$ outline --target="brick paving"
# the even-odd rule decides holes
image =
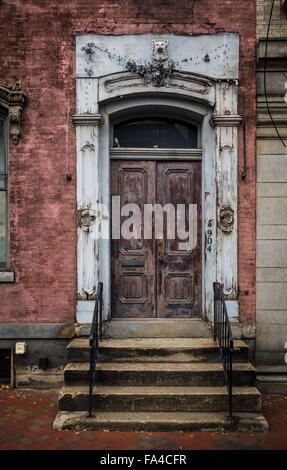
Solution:
[[[58,390],[44,390],[17,389],[13,390],[0,390],[0,450],[123,450],[287,450],[287,397],[281,396],[263,396],[263,414],[269,423],[270,429],[269,433],[250,433],[192,432],[141,432],[57,431],[52,429],[52,424],[57,412],[57,404]]]

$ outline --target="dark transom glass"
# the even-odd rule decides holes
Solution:
[[[122,123],[114,126],[114,130],[113,147],[147,148],[173,148],[184,149],[197,148],[197,127],[183,122],[170,119],[161,118],[159,119],[145,119]]]

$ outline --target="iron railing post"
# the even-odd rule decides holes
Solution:
[[[232,418],[232,381],[232,361],[233,349],[230,349],[229,354],[229,417]]]
[[[98,285],[91,328],[90,334],[89,345],[90,359],[89,382],[89,389],[88,412],[88,417],[92,417],[93,395],[93,388],[95,379],[96,371],[96,366],[98,354],[99,344],[102,338],[102,301],[103,283],[100,282]]]
[[[88,416],[91,417],[92,415],[92,398],[93,380],[93,367],[94,357],[93,348],[94,347],[90,346],[90,362],[89,381],[89,401]]]
[[[233,350],[233,338],[226,306],[224,296],[222,284],[215,282],[213,283],[214,295],[214,338],[218,341],[225,379],[228,395],[228,399],[229,417],[232,418],[232,372]]]
[[[103,333],[102,335],[103,326],[102,309],[102,305],[103,301],[102,300],[102,295],[103,285],[104,284],[100,283],[100,328],[99,337],[101,342],[102,340]]]

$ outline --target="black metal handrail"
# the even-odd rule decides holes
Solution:
[[[98,353],[99,343],[102,339],[102,328],[103,324],[102,313],[102,301],[103,283],[99,281],[96,297],[93,316],[91,327],[89,343],[90,359],[89,382],[89,403],[88,416],[91,417],[92,415],[92,409],[93,389],[95,378],[97,361]]]
[[[214,339],[218,340],[225,378],[225,382],[226,382],[229,400],[229,416],[232,417],[232,370],[233,348],[233,337],[225,301],[224,299],[223,286],[217,282],[213,282],[214,296]]]

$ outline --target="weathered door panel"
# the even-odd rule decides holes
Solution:
[[[121,235],[119,240],[112,240],[111,246],[112,268],[112,316],[119,317],[152,317],[156,316],[155,287],[155,252],[154,239],[144,240],[143,225],[144,204],[153,204],[155,195],[155,161],[111,161],[111,195],[120,196],[121,206],[128,204],[136,204],[141,210],[141,230],[137,238],[126,239]],[[129,215],[120,218],[121,226],[129,219]]]
[[[177,216],[180,209],[178,205],[186,205],[182,213],[183,227],[185,232],[189,233],[189,204],[196,205],[195,212],[197,216],[196,226],[197,232],[195,248],[191,247],[182,250],[178,243],[184,242],[185,235],[180,233],[177,217],[175,227],[175,239],[169,239],[166,229],[168,225],[164,224],[164,235],[163,240],[157,242],[157,317],[196,317],[201,315],[201,166],[200,162],[158,162],[157,167],[157,201],[163,206],[171,203],[176,209]]]
[[[139,239],[133,239],[127,240],[122,237],[118,240],[112,240],[112,316],[119,318],[156,317],[199,317],[201,313],[201,162],[118,161],[114,159],[111,163],[111,195],[120,196],[121,200],[121,208],[128,203],[137,204],[141,211],[141,233]],[[144,204],[158,203],[162,205],[173,204],[176,210],[178,204],[185,204],[186,208],[183,218],[185,222],[185,230],[189,229],[189,216],[188,208],[189,204],[197,204],[197,242],[195,248],[183,250],[179,250],[179,243],[183,241],[179,239],[177,222],[175,226],[175,238],[169,240],[165,217],[163,225],[163,238],[155,240],[155,225],[156,217],[153,218],[153,238],[144,240]],[[122,224],[127,217],[120,218]]]

